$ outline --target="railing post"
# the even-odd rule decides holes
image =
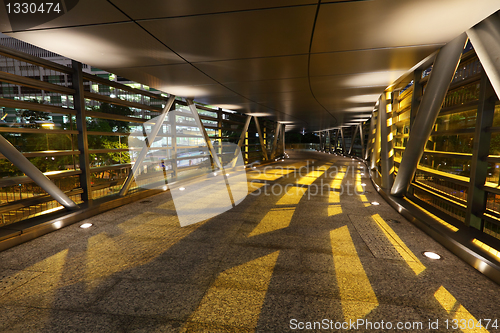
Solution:
[[[80,186],[82,189],[81,199],[85,202],[92,202],[91,174],[90,176],[90,160],[88,146],[86,116],[82,66],[81,62],[72,61],[73,74],[72,75],[72,84],[75,91],[74,98],[74,109],[76,112],[76,125],[78,132],[77,141],[79,153],[80,179]]]
[[[355,139],[356,135],[357,137],[359,126],[355,126],[354,133],[351,138],[351,144],[349,149],[349,153],[347,154],[351,155],[352,153],[353,148]],[[352,132],[352,126],[351,128],[351,134]]]
[[[496,97],[495,92],[484,70],[481,77],[479,103],[477,113],[474,139],[473,144],[473,152],[471,164],[469,188],[467,196],[467,209],[466,213],[465,224],[480,230],[483,230],[483,223],[482,216],[486,209],[487,199],[487,192],[483,189],[485,184],[488,172],[488,165],[487,158],[489,153],[491,133],[488,129],[493,125]]]

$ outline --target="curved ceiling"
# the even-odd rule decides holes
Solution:
[[[385,88],[420,61],[460,34],[500,8],[499,0],[481,0],[481,7],[468,0],[344,0],[330,1],[304,0],[150,0],[146,2],[133,0],[82,0],[71,10],[57,18],[29,29],[13,31],[8,20],[5,7],[0,8],[0,30],[8,35],[65,56],[117,74],[163,91],[185,97],[193,97],[200,102],[232,109],[245,113],[269,114],[278,121],[287,121],[287,127],[309,131],[326,129],[353,122],[370,113],[378,97]]]

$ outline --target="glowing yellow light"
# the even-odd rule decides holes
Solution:
[[[491,254],[496,257],[497,260],[500,260],[500,252],[488,245],[476,239],[473,239],[473,243],[482,248]]]
[[[330,232],[331,245],[332,249],[335,268],[335,273],[340,294],[344,320],[355,320],[364,317],[379,305],[378,301],[365,272],[354,245],[347,226],[345,226]]]
[[[425,267],[399,237],[380,216],[381,215],[377,214],[372,216],[372,217],[384,234],[401,256],[414,272],[417,275],[424,271],[426,269]]]
[[[415,207],[419,209],[425,213],[429,215],[434,219],[436,220],[441,224],[454,232],[457,232],[459,229],[443,220],[431,213],[421,207],[417,205],[411,201],[405,198],[404,199],[405,201],[411,204]]]
[[[490,332],[484,328],[477,325],[478,321],[466,308],[461,305],[453,295],[442,286],[440,288],[435,292],[434,296],[443,308],[459,322],[469,323],[469,320],[475,324],[471,327],[465,325],[465,328],[461,331],[466,332],[479,332],[477,333],[486,332]]]
[[[332,205],[328,206],[328,216],[334,216],[340,214],[342,214],[342,209],[340,205]]]
[[[285,194],[277,203],[277,205],[295,205],[299,203],[304,194],[307,190],[306,188],[298,187],[295,187],[295,186],[290,189]]]
[[[279,254],[279,250],[265,256],[228,269],[221,273],[214,282],[201,301],[198,307],[192,314],[183,328],[189,330],[189,325],[196,325],[193,323],[211,321],[221,326],[234,323],[236,317],[239,322],[243,322],[250,327],[252,332],[256,328],[265,299],[267,290],[273,274],[273,270]]]
[[[295,210],[295,208],[284,208],[279,208],[271,209],[264,217],[249,235],[250,237],[274,231],[286,228],[288,227],[290,223]]]

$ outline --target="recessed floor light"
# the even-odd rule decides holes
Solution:
[[[434,252],[428,251],[423,252],[421,253],[426,257],[430,259],[437,260],[441,259],[442,257],[438,254]]]
[[[359,175],[363,176],[366,174],[362,173]]]
[[[252,169],[256,169],[255,165],[254,167],[253,165]]]
[[[361,183],[361,186],[366,186],[366,184],[365,183]]]
[[[81,225],[80,224],[80,228],[87,229],[85,228],[89,228],[94,225],[91,223],[85,223]]]
[[[214,171],[213,176],[217,176],[217,173],[215,172]]]
[[[229,175],[229,173],[226,173],[227,178]]]
[[[370,205],[376,205],[374,206],[380,205],[380,203],[375,201],[370,203],[372,204]]]
[[[180,187],[179,189],[180,191],[184,191],[185,189],[185,187]]]
[[[163,190],[165,191],[169,188],[167,186],[163,186]]]

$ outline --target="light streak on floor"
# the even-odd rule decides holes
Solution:
[[[423,272],[426,268],[420,261],[393,230],[387,224],[380,216],[379,214],[376,214],[371,217],[377,224],[391,243],[401,256],[414,272],[417,276],[418,275]]]
[[[345,321],[354,320],[363,318],[378,306],[378,301],[359,258],[347,225],[340,228],[330,231],[330,237],[335,268],[335,273],[340,293],[344,318]]]

